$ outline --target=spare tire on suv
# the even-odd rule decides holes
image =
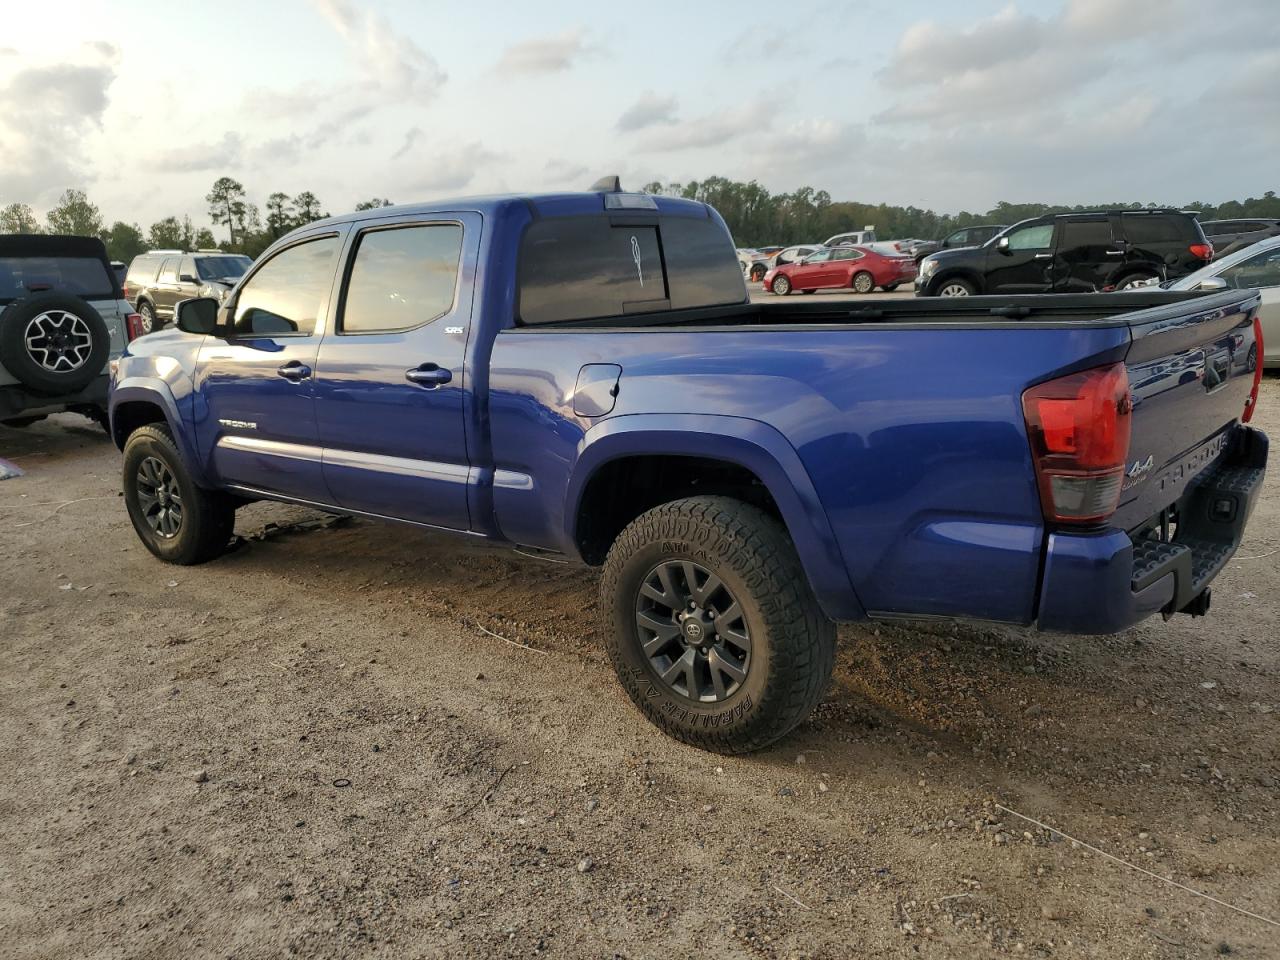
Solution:
[[[0,363],[24,385],[34,392],[55,395],[74,393],[85,388],[102,372],[110,354],[110,334],[100,315],[87,301],[75,295],[51,291],[38,293],[12,303],[0,313]]]

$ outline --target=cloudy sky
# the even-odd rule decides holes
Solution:
[[[43,211],[67,186],[85,189],[107,217],[149,223],[172,212],[208,222],[203,196],[219,175],[236,176],[259,205],[273,190],[315,192],[332,213],[374,194],[402,202],[449,195],[584,187],[600,175],[617,172],[631,188],[655,179],[684,182],[714,174],[759,181],[777,192],[809,185],[845,199],[984,211],[997,201],[1221,201],[1280,188],[1280,4],[1271,0],[1019,0],[762,3],[448,3],[423,0],[226,0],[197,4],[137,0],[107,4],[47,0],[6,5],[0,37],[0,205],[20,199]]]

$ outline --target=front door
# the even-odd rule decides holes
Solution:
[[[383,220],[357,231],[349,244],[346,275],[333,330],[321,343],[317,366],[316,414],[326,482],[338,504],[355,510],[453,529],[469,529],[468,499],[470,468],[464,424],[464,397],[469,386],[465,355],[469,327],[481,222],[477,213],[461,213]]]
[[[324,504],[331,500],[323,481],[314,407],[315,366],[343,235],[332,231],[292,244],[266,261],[247,279],[225,312],[226,336],[207,336],[199,355],[195,413],[198,444],[207,469],[222,482]]]
[[[1053,248],[1055,224],[1051,222],[1032,224],[1011,231],[1007,234],[1008,246],[995,244],[987,248],[985,293],[992,294],[1044,293],[1051,291],[1053,280]]]

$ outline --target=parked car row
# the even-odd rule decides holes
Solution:
[[[215,250],[209,251],[153,250],[133,258],[123,285],[125,297],[135,308],[140,317],[143,333],[150,333],[172,320],[174,307],[178,301],[201,296],[211,296],[222,301],[252,263],[249,257]]]

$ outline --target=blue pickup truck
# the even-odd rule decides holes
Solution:
[[[194,298],[178,305],[176,328],[141,337],[114,366],[109,408],[129,516],[144,545],[165,562],[193,565],[226,550],[238,505],[267,498],[525,546],[601,566],[601,635],[626,693],[655,724],[681,740],[723,753],[758,749],[796,726],[820,700],[833,666],[836,620],[969,618],[1077,633],[1117,632],[1152,614],[1206,613],[1211,581],[1235,550],[1263,481],[1268,438],[1248,425],[1260,379],[1258,293],[1250,291],[975,297],[947,301],[836,299],[750,303],[725,222],[704,203],[611,190],[483,198],[366,211],[313,223],[284,237],[262,256],[223,302]]]

